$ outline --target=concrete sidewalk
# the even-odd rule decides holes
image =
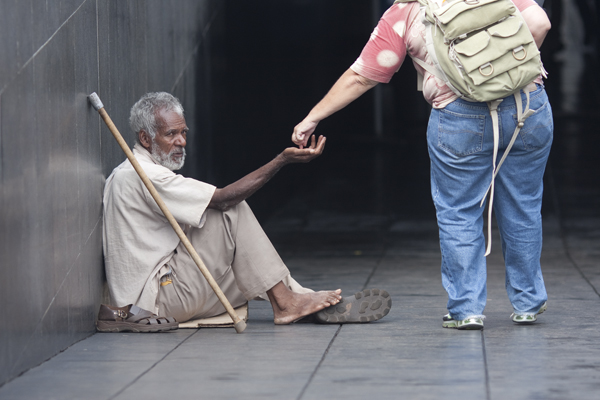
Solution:
[[[0,388],[0,399],[136,399],[140,398],[217,399],[363,399],[371,397],[382,399],[598,399],[600,391],[600,288],[598,221],[571,220],[567,236],[562,235],[556,218],[546,218],[542,265],[549,296],[548,309],[533,326],[517,326],[508,319],[512,310],[504,289],[504,275],[499,238],[495,240],[494,251],[488,259],[488,302],[484,331],[459,331],[441,328],[441,319],[445,312],[446,295],[441,285],[436,224],[432,221],[397,222],[377,215],[324,215],[315,213],[302,222],[277,218],[266,227],[294,276],[304,285],[316,289],[343,288],[346,295],[365,288],[384,288],[392,294],[394,304],[389,315],[376,323],[360,325],[323,325],[301,324],[275,327],[268,302],[251,302],[249,328],[241,335],[230,329],[181,330],[159,334],[95,334]]]

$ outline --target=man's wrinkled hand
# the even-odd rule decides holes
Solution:
[[[288,163],[306,163],[321,155],[324,149],[326,140],[325,136],[319,136],[318,141],[315,141],[315,136],[313,135],[311,139],[311,146],[304,148],[298,148],[294,147],[286,148],[281,154]]]

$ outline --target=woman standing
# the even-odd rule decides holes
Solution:
[[[423,77],[423,96],[432,106],[427,133],[428,148],[431,162],[431,190],[438,221],[442,262],[442,283],[448,294],[447,314],[443,319],[443,328],[482,329],[487,295],[485,245],[482,199],[486,196],[493,170],[492,161],[494,146],[492,122],[487,104],[466,101],[460,98],[442,81],[414,62],[415,68]],[[533,323],[546,308],[547,297],[540,266],[542,242],[541,208],[543,185],[542,180],[552,141],[553,130],[552,113],[540,76],[529,85],[529,108],[535,112],[527,119],[495,180],[494,210],[502,239],[502,249],[505,261],[507,293],[514,309],[510,319],[519,324]],[[320,121],[338,111],[378,84],[389,82],[408,54],[412,58],[434,65],[426,49],[425,28],[420,17],[420,5],[417,1],[392,5],[384,14],[358,59],[339,79],[326,95],[294,129],[292,140],[297,146],[304,147]],[[511,0],[521,13],[539,49],[550,27],[546,13],[533,0]],[[499,158],[505,152],[516,125],[517,104],[511,94],[498,107],[500,131],[504,132],[497,147]]]

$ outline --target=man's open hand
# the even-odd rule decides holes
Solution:
[[[280,155],[285,159],[287,163],[305,163],[309,162],[323,153],[326,140],[325,136],[319,136],[318,140],[315,144],[315,138],[314,134],[311,138],[311,144],[309,147],[303,148],[290,147],[285,149]]]

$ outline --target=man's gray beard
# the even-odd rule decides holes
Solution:
[[[186,153],[185,148],[175,148],[168,154],[164,153],[154,141],[152,143],[152,156],[158,163],[172,171],[178,170],[182,168],[184,164],[185,160]],[[174,152],[180,152],[184,153],[179,162],[173,161],[171,157]]]

